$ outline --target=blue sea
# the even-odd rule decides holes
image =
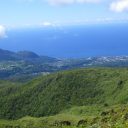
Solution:
[[[105,24],[97,25],[99,24],[91,25],[67,26],[49,27],[43,27],[18,29],[14,29],[7,31],[7,38],[0,39],[0,48],[9,50],[14,51],[28,50],[31,51],[38,53],[39,55],[43,55],[60,58],[80,58],[92,56],[109,56],[124,55],[128,55],[128,24],[124,23],[126,24]]]

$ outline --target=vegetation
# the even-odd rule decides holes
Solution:
[[[79,127],[90,128],[127,128],[128,126],[128,78],[128,68],[87,68],[85,69],[80,69],[65,71],[38,77],[27,83],[22,84],[20,83],[5,81],[0,81],[0,128],[75,128]]]
[[[66,112],[62,112],[59,114],[53,116],[36,118],[27,116],[17,120],[0,120],[0,128],[127,128],[128,126],[128,105],[116,105],[114,106],[109,107],[99,106],[84,106],[74,107],[70,109],[67,109]]]
[[[89,69],[81,69],[59,72],[57,73],[39,77],[31,81],[24,85],[20,86],[12,85],[14,86],[6,86],[2,88],[0,88],[0,118],[5,119],[16,119],[21,118],[25,116],[29,116],[40,117],[50,115],[54,115],[62,111],[63,110],[70,108],[74,106],[99,105],[106,104],[111,105],[118,104],[127,103],[128,97],[128,91],[127,93],[128,87],[128,69],[124,68],[117,69],[107,68],[91,68]]]

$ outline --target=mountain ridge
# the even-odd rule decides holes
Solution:
[[[4,61],[9,60],[11,61],[16,60],[22,60],[26,59],[24,60],[31,59],[36,59],[42,57],[48,57],[46,56],[41,56],[31,51],[21,51],[15,52],[7,50],[0,49],[0,61]],[[50,58],[49,56],[48,58]],[[52,60],[52,57],[51,58]]]

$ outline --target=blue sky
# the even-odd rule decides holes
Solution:
[[[16,33],[13,33],[13,28],[14,29],[20,28],[20,30],[22,30],[21,28],[42,27],[51,26],[72,25],[87,24],[85,25],[92,24],[99,24],[120,23],[125,24],[123,23],[128,23],[128,0],[0,0],[0,44],[2,48],[6,49],[10,49],[17,50],[19,47],[19,50],[28,49],[33,51],[32,46],[30,47],[28,42],[28,44],[24,41],[22,41],[22,36],[17,34],[18,31],[14,31]],[[111,37],[112,41],[112,42],[116,42],[119,40],[120,43],[127,41],[127,32],[124,32],[126,28],[123,30],[121,28],[120,34],[116,35],[116,33],[112,37],[111,33],[107,31],[108,37]],[[35,42],[34,39],[32,44],[34,49],[37,49],[42,52],[42,48],[49,51],[49,46],[55,46],[50,44],[47,41],[45,42],[41,40],[37,41],[37,38]],[[53,32],[53,37],[55,37],[51,42],[51,44],[54,40],[56,43],[56,38],[59,35],[54,35],[54,33]],[[102,42],[99,35],[97,38]],[[118,35],[120,39],[116,40],[116,38]],[[92,46],[94,41],[90,42],[89,42]],[[27,39],[30,38],[30,40],[32,36],[28,36]],[[23,36],[25,40],[26,39],[25,37],[25,33]],[[105,39],[108,41],[105,34]],[[116,32],[115,28],[114,27],[114,32]],[[76,32],[75,35],[79,35]],[[41,54],[46,54],[47,56],[47,53],[43,53]],[[109,30],[113,33],[111,29]],[[93,34],[96,35],[97,32]],[[24,47],[21,49],[22,45]],[[12,43],[10,43],[11,41],[12,38]],[[58,45],[59,44],[55,45],[57,47]],[[38,44],[37,46],[37,42],[39,42]],[[53,50],[53,48],[50,49]],[[27,30],[29,29],[24,29]],[[80,41],[83,42],[85,41]]]
[[[115,21],[115,20],[120,21],[121,19],[122,23],[125,19],[127,22],[128,16],[127,12],[128,8],[128,0],[0,0],[0,25],[9,26],[19,26],[36,25],[40,25],[61,24],[70,24],[77,23],[96,22],[96,21],[100,22]]]

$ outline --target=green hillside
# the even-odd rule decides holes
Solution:
[[[100,106],[95,105],[93,106],[84,106],[74,107],[58,114],[53,116],[41,117],[39,118],[27,116],[17,120],[6,120],[0,119],[0,128],[128,128],[128,105],[117,105],[109,107]]]
[[[24,85],[20,86],[14,85],[6,86],[2,88],[0,88],[0,118],[3,119],[17,119],[26,116],[40,117],[50,115],[54,115],[60,112],[73,107],[77,106],[98,105],[102,105],[106,104],[110,106],[116,104],[122,104],[127,103],[128,99],[128,69],[124,68],[117,69],[115,68],[92,68],[88,69],[80,69],[60,72],[53,74],[45,76],[39,77]]]

